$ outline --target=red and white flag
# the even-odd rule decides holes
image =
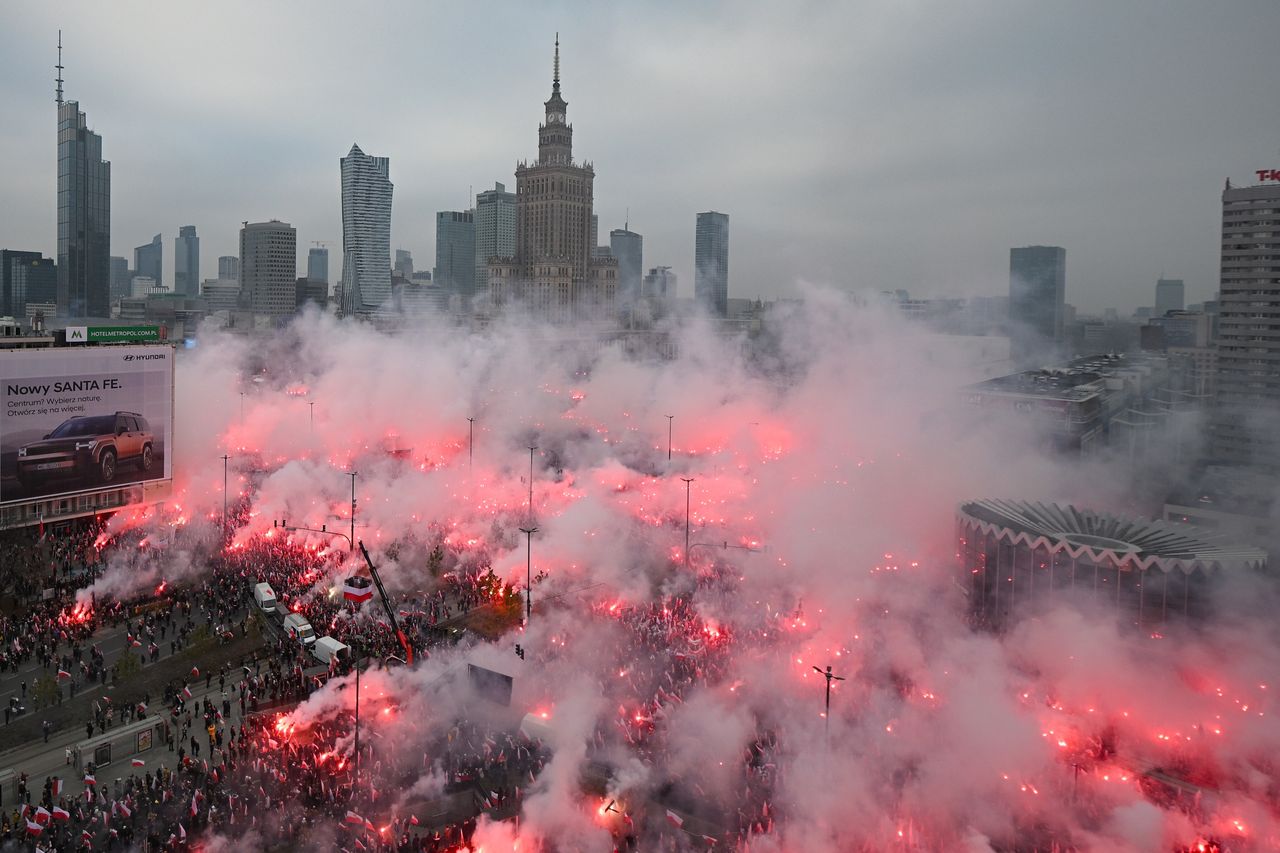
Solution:
[[[85,774],[83,781],[86,786],[92,786],[96,785],[96,780],[93,774]]]
[[[51,792],[53,797],[56,798],[61,796],[63,788],[63,780],[59,777],[54,777],[51,784]]]
[[[44,827],[40,824],[29,819],[26,819],[27,835],[38,836],[42,834]]]
[[[145,760],[136,758],[132,758],[131,761],[131,766],[136,767],[145,767]]]
[[[189,699],[192,697],[192,693],[189,687],[184,685],[182,692],[184,698]]]
[[[684,820],[681,816],[670,810],[666,810],[666,818],[669,823],[678,828],[682,828]]]
[[[53,806],[51,815],[54,820],[63,821],[69,821],[70,817],[70,813],[68,811],[57,806]]]
[[[42,825],[47,824],[51,818],[51,813],[42,806],[41,806],[36,809],[34,817],[36,822]]]
[[[362,603],[371,600],[373,593],[372,584],[369,578],[358,576],[353,576],[345,580],[343,587],[343,596],[345,600],[357,603]]]
[[[364,822],[364,826],[367,831],[372,832],[377,831],[374,825],[370,820],[366,818]]]
[[[187,836],[187,832],[180,822],[178,825],[178,836],[180,840],[185,840]]]
[[[119,812],[122,816],[127,818],[132,816],[132,812],[127,803],[121,802],[119,805]]]
[[[63,679],[70,678],[71,674],[65,670],[60,668],[57,672],[57,679]]]
[[[197,667],[193,666],[191,670],[191,678],[199,678],[199,671]]]
[[[418,826],[419,822],[415,815],[411,815],[409,821],[410,824],[414,826]]]
[[[198,813],[198,792],[193,795],[190,806],[190,813],[194,818]]]
[[[361,825],[365,824],[365,819],[353,811],[348,811],[345,817],[346,824]]]

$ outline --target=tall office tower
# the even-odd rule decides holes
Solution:
[[[307,264],[307,280],[314,282],[324,282],[327,286],[329,281],[329,253],[327,248],[321,247],[314,247],[309,250]]]
[[[520,162],[516,168],[516,246],[514,258],[497,258],[489,267],[489,298],[495,309],[509,301],[522,299],[537,316],[554,321],[605,319],[613,315],[617,280],[617,263],[611,258],[591,258],[594,168],[590,163],[575,163],[572,151],[573,126],[566,121],[567,105],[561,94],[557,35],[551,97],[544,102],[545,118],[538,130],[538,158],[534,163]]]
[[[697,213],[695,241],[695,276],[694,289],[696,301],[705,306],[712,315],[723,318],[727,317],[728,281],[729,216],[715,211]]]
[[[675,299],[677,292],[677,277],[670,266],[660,266],[651,269],[643,279],[641,296],[646,299],[655,300],[664,302]]]
[[[476,196],[473,217],[475,228],[475,270],[474,293],[483,293],[488,289],[488,263],[491,258],[513,256],[516,249],[516,195],[506,191],[504,184],[495,182],[494,189],[481,192]]]
[[[597,214],[592,214],[590,222],[590,234],[588,242],[590,250],[594,251],[598,246],[599,224],[599,218]]]
[[[149,243],[136,247],[134,251],[134,263],[135,275],[151,278],[158,283],[163,282],[162,273],[163,263],[162,259],[163,251],[161,235],[157,233]]]
[[[88,128],[86,115],[80,111],[76,101],[63,101],[61,47],[61,37],[59,32],[56,99],[58,120],[57,203],[58,231],[56,274],[57,278],[56,301],[59,312],[70,318],[109,317],[110,177],[110,163],[102,159],[102,138]]]
[[[414,266],[411,252],[407,250],[397,249],[395,252],[395,261],[393,269],[397,275],[406,280],[412,279]]]
[[[229,281],[238,281],[240,276],[240,259],[236,256],[220,256],[218,260],[218,280]]]
[[[1009,333],[1011,358],[1015,366],[1020,368],[1036,362],[1049,363],[1057,358],[1063,337],[1065,302],[1065,248],[1050,246],[1031,246],[1010,249]]]
[[[296,306],[296,229],[287,223],[273,220],[267,222],[245,224],[240,233],[241,297],[243,307],[256,313],[270,315],[285,315],[294,313]]]
[[[13,250],[0,250],[0,314],[10,317],[21,318],[25,316],[25,307],[28,302],[45,304],[56,301],[57,282],[55,264],[51,258],[44,258],[40,252]]]
[[[1223,214],[1217,352],[1217,402],[1211,426],[1213,455],[1222,461],[1248,465],[1272,472],[1280,470],[1280,365],[1280,224],[1275,210],[1280,209],[1280,174],[1267,170],[1259,173],[1260,184],[1248,187],[1233,187],[1229,180],[1222,195]]]
[[[179,235],[175,240],[175,261],[174,294],[192,298],[199,295],[199,241],[195,226],[180,226]]]
[[[388,300],[391,294],[390,270],[391,266],[390,237],[393,185],[389,179],[389,158],[368,156],[354,143],[349,154],[340,160],[342,192],[344,312],[347,316],[372,314]]]
[[[111,256],[109,260],[110,277],[109,282],[109,300],[113,303],[121,298],[128,296],[130,289],[130,281],[134,273],[129,267],[127,258]]]
[[[1156,286],[1154,316],[1163,317],[1168,311],[1175,310],[1180,311],[1184,309],[1184,280],[1164,279],[1158,279]]]
[[[472,211],[442,211],[437,213],[436,232],[436,251],[433,281],[440,287],[447,289],[451,295],[456,293],[467,303],[475,292],[475,281],[476,233]]]
[[[610,231],[610,254],[618,263],[618,284],[619,302],[625,304],[633,303],[639,297],[643,266],[643,236],[625,228]]]

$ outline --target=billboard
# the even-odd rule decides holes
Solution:
[[[143,481],[171,479],[174,351],[170,345],[21,349],[0,353],[0,402],[4,412],[0,427],[0,504],[105,489]]]

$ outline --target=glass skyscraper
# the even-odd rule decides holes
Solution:
[[[194,225],[180,226],[179,235],[175,241],[175,260],[174,293],[182,296],[195,297],[199,295],[199,239]]]
[[[433,280],[452,294],[458,294],[468,301],[475,291],[476,231],[472,211],[442,211],[437,213],[436,238],[436,260]]]
[[[707,308],[712,315],[723,318],[727,317],[728,281],[729,215],[710,211],[697,214],[695,241],[695,275],[694,288],[696,300]]]
[[[390,233],[393,186],[389,179],[389,158],[366,155],[357,145],[353,145],[348,155],[340,160],[343,228],[343,310],[347,315],[375,313],[391,296],[391,276]]]
[[[475,237],[475,263],[474,288],[477,293],[486,292],[488,283],[488,263],[491,258],[514,256],[516,248],[516,195],[505,190],[504,183],[495,183],[494,189],[477,193],[473,214]]]
[[[99,135],[88,129],[86,115],[78,109],[78,101],[59,101],[58,112],[57,214],[58,218],[57,262],[57,305],[60,314],[74,318],[109,316],[110,261],[110,163],[102,159],[102,141]]]
[[[1010,249],[1009,333],[1011,357],[1015,367],[1020,369],[1036,363],[1051,363],[1058,359],[1063,338],[1065,299],[1065,248],[1052,246],[1030,246]]]

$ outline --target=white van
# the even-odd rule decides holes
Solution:
[[[311,651],[314,657],[322,663],[328,664],[334,659],[346,663],[350,658],[350,648],[344,644],[330,636],[324,636],[317,639],[311,646]]]
[[[298,641],[305,646],[313,644],[316,640],[315,632],[305,617],[298,613],[290,613],[284,619],[283,626],[287,636]]]
[[[275,612],[277,603],[276,595],[269,583],[262,582],[255,585],[254,597],[257,604],[262,611],[269,614]]]

